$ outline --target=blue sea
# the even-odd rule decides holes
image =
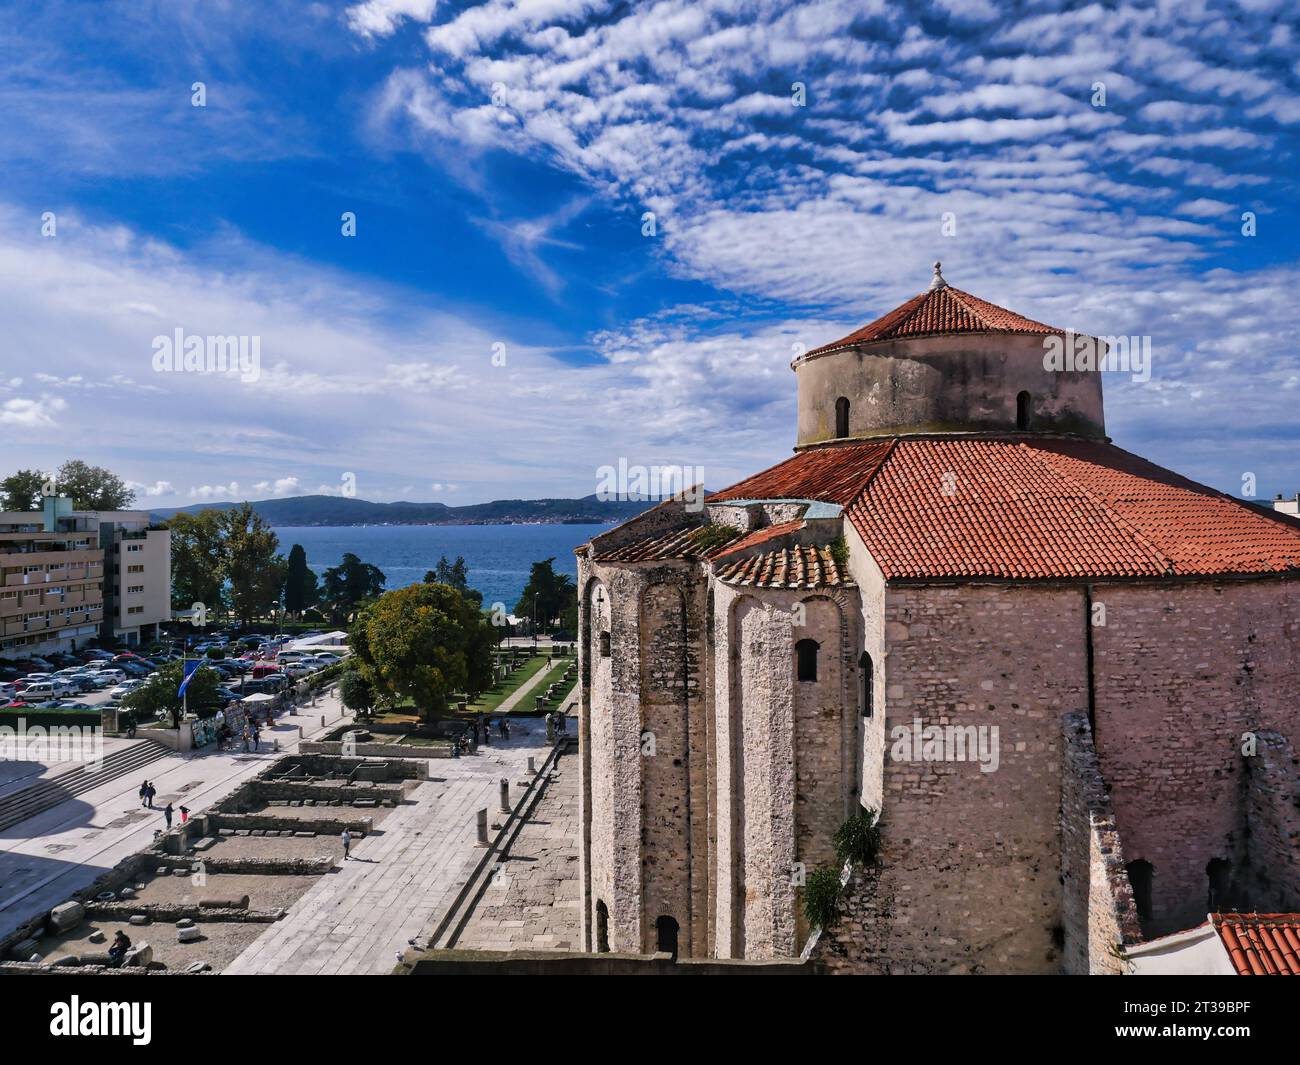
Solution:
[[[554,556],[554,569],[576,579],[576,560],[572,550],[611,527],[599,524],[540,524],[532,525],[497,525],[276,527],[280,553],[286,556],[294,543],[303,545],[309,566],[318,574],[340,562],[344,553],[351,551],[364,562],[375,565],[386,575],[386,588],[390,590],[421,581],[426,571],[433,569],[441,555],[452,561],[459,555],[464,557],[469,568],[469,584],[483,593],[485,606],[499,601],[512,611],[527,583],[531,563]]]

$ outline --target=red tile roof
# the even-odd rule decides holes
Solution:
[[[1015,333],[1048,334],[1062,331],[1020,315],[950,286],[945,286],[924,292],[858,330],[834,342],[808,352],[810,356],[877,341],[913,337],[977,333]]]
[[[879,440],[866,443],[846,444],[801,452],[771,468],[708,497],[709,503],[743,499],[810,499],[844,505],[856,496],[869,476],[877,469],[893,445],[892,440]]]
[[[906,438],[812,449],[708,498],[710,503],[734,499],[808,498],[841,504],[887,579],[987,577],[1014,579],[1193,576],[1300,572],[1300,529],[1103,442],[1032,436],[993,437]]]
[[[853,583],[848,573],[840,570],[828,547],[804,545],[778,549],[733,562],[727,562],[725,557],[715,561],[714,574],[721,580],[742,585],[778,588],[804,588],[834,586],[849,586]]]
[[[1239,975],[1300,975],[1300,914],[1232,914],[1210,914],[1215,927]]]
[[[696,525],[643,538],[612,549],[597,556],[599,562],[631,562],[708,559],[729,546],[740,534],[740,530],[723,525]]]

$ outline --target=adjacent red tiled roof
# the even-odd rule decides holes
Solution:
[[[1009,578],[1184,576],[1300,572],[1300,530],[1104,442],[1030,437],[900,440],[859,498],[848,508],[850,518],[887,578],[987,576]]]
[[[1019,333],[1042,334],[1057,333],[1061,330],[1027,318],[948,285],[922,293],[860,329],[839,340],[808,352],[810,356],[877,341],[913,337],[971,333]]]
[[[810,499],[844,505],[856,496],[869,476],[878,468],[892,446],[891,439],[802,451],[781,463],[709,497],[708,502],[744,499]]]
[[[908,438],[832,446],[805,451],[708,499],[808,498],[841,504],[887,579],[987,577],[1014,579],[1191,576],[1300,572],[1300,529],[1101,441],[1015,435],[1003,437]]]
[[[734,539],[740,535],[740,530],[720,525],[696,525],[646,537],[617,547],[598,555],[596,560],[604,562],[633,562],[707,559],[729,547]]]
[[[794,546],[766,552],[734,562],[718,559],[714,566],[714,574],[721,580],[742,585],[779,588],[802,588],[853,585],[847,571],[842,573],[827,546]]]
[[[778,523],[760,528],[725,546],[724,550],[718,553],[718,558],[724,558],[741,551],[755,547],[767,542],[796,531],[804,526],[804,522],[801,518],[789,521]]]
[[[1239,975],[1300,975],[1300,914],[1251,914],[1210,914],[1211,918]]]

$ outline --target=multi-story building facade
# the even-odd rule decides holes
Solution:
[[[104,616],[102,595],[104,556],[96,530],[60,526],[53,516],[57,513],[56,500],[49,500],[45,512],[0,512],[0,657],[11,658],[81,647],[100,634]]]
[[[96,637],[136,644],[156,639],[160,624],[170,618],[170,531],[151,527],[148,513],[133,511],[96,512],[75,510],[67,497],[47,497],[42,511],[0,513],[0,656],[8,658],[81,648]]]

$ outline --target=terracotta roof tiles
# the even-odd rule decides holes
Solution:
[[[806,545],[782,548],[730,563],[721,558],[715,563],[714,572],[719,580],[742,585],[776,588],[803,588],[853,585],[848,573],[840,570],[828,547]]]
[[[1239,975],[1300,975],[1300,914],[1247,914],[1232,913],[1209,915]]]
[[[806,357],[883,340],[928,336],[983,333],[1015,333],[1048,334],[1063,332],[946,285],[919,294],[888,313],[841,339],[808,352]]]

